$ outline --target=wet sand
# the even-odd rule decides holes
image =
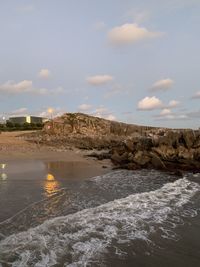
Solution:
[[[0,135],[0,162],[3,163],[4,161],[29,160],[42,160],[43,162],[56,161],[60,161],[72,163],[72,162],[76,163],[77,173],[79,172],[79,166],[80,164],[80,167],[84,165],[85,170],[87,170],[88,175],[91,169],[92,175],[100,175],[110,170],[111,168],[111,162],[107,160],[99,161],[93,158],[85,157],[86,152],[77,149],[67,150],[61,150],[43,145],[39,145],[31,143],[25,140],[24,135],[23,137],[24,132],[2,132]],[[106,170],[103,166],[109,167]],[[80,172],[83,172],[81,167]]]
[[[46,198],[50,197],[61,189],[69,186],[72,184],[82,183],[86,179],[104,174],[110,172],[112,167],[110,162],[107,160],[99,161],[94,158],[87,157],[83,154],[87,153],[77,149],[61,151],[61,150],[43,145],[39,145],[26,141],[22,134],[23,132],[0,133],[0,208],[1,212],[0,217],[0,221],[7,219],[26,207],[31,204]]]

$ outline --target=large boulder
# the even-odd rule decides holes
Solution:
[[[135,150],[135,146],[132,140],[130,139],[128,139],[124,141],[124,144],[127,150],[131,152],[134,152]]]
[[[133,161],[137,164],[143,167],[147,165],[150,161],[151,159],[148,155],[148,154],[142,151],[138,151],[134,156]]]
[[[188,149],[192,147],[195,141],[196,137],[195,132],[192,130],[186,130],[188,131],[184,131],[183,134],[183,138],[185,142],[186,146]]]
[[[112,156],[111,157],[111,161],[112,159],[113,163],[118,164],[125,164],[129,162],[128,157],[129,157],[129,153],[127,152],[125,152],[121,155],[120,156],[116,150]]]
[[[156,169],[165,170],[167,169],[164,163],[161,159],[160,157],[153,153],[151,153],[151,162],[152,166]]]
[[[177,150],[171,146],[163,145],[162,145],[158,147],[154,147],[152,150],[154,153],[155,151],[157,155],[163,159],[172,159],[176,158],[177,154]]]
[[[183,146],[179,146],[177,150],[177,155],[179,159],[189,159],[189,160],[193,159],[194,154],[194,150],[192,149],[188,149]]]

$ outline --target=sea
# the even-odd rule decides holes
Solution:
[[[0,168],[0,266],[27,267],[62,266],[77,267],[95,266],[110,267],[188,267],[200,267],[200,174],[185,173],[182,178],[169,173],[152,170],[129,171],[125,170],[110,170],[101,176],[85,177],[76,177],[78,165],[76,163],[52,162],[34,161],[30,162],[21,162],[1,163]]]

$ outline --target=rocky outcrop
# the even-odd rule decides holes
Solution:
[[[200,171],[200,131],[186,130],[168,130],[163,135],[155,134],[150,136],[137,138],[130,138],[124,141],[117,146],[113,148],[111,160],[117,165],[125,167],[129,169],[142,168],[154,168],[164,170],[168,170],[175,171],[179,170],[190,171]]]
[[[80,113],[67,113],[59,117],[52,120],[45,124],[44,131],[51,134],[62,136],[73,134],[73,135],[78,134],[90,136],[92,135],[103,136],[107,135],[108,136],[129,136],[137,134],[139,136],[149,130],[154,129],[158,129],[153,127],[140,126],[132,124],[128,124],[120,122],[112,121],[101,118],[96,117]]]
[[[90,150],[94,149],[99,150],[107,150],[108,154],[96,155],[97,159],[101,159],[110,157],[114,164],[118,167],[131,169],[146,168],[154,168],[162,170],[173,170],[200,171],[200,131],[186,130],[174,130],[170,129],[140,126],[111,121],[79,113],[67,113],[62,116],[50,121],[46,123],[43,131],[31,139],[38,143],[53,146],[64,149],[74,147],[82,149]]]

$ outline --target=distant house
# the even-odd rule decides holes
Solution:
[[[31,116],[24,116],[20,117],[10,117],[8,121],[8,122],[21,124],[28,123],[35,123],[33,124],[39,123],[41,124],[47,122],[49,119],[41,117]]]

